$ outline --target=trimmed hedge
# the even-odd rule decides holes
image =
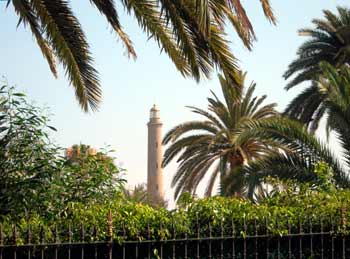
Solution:
[[[216,197],[194,200],[181,204],[177,210],[169,211],[162,208],[156,209],[147,205],[120,200],[108,205],[99,205],[85,206],[75,203],[65,217],[47,220],[43,217],[33,215],[28,218],[13,222],[8,218],[2,218],[2,228],[5,243],[11,243],[14,224],[18,235],[17,243],[24,243],[29,226],[32,234],[32,243],[39,242],[40,232],[44,231],[46,242],[54,241],[56,228],[61,242],[68,239],[68,231],[70,227],[73,234],[73,240],[80,240],[81,225],[85,231],[85,241],[104,240],[109,238],[108,215],[111,211],[113,230],[113,239],[119,242],[123,238],[134,240],[155,239],[171,239],[175,232],[177,237],[182,237],[186,234],[190,237],[196,237],[199,231],[200,236],[208,236],[210,230],[212,236],[220,236],[222,228],[225,235],[232,235],[232,228],[234,224],[236,235],[242,236],[254,233],[256,224],[259,234],[268,232],[277,235],[282,235],[288,233],[289,224],[294,231],[299,231],[300,224],[304,225],[304,230],[308,232],[308,227],[311,223],[315,232],[321,228],[321,222],[325,231],[330,230],[333,224],[334,232],[348,232],[350,221],[350,191],[343,190],[328,192],[316,192],[308,191],[302,194],[295,194],[287,192],[276,195],[272,198],[266,199],[258,205],[246,200],[235,198]]]

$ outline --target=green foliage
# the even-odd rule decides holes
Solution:
[[[44,212],[47,208],[47,189],[50,189],[51,184],[60,169],[61,161],[57,156],[60,149],[56,146],[52,144],[48,136],[48,130],[55,129],[48,124],[49,120],[41,108],[35,106],[28,103],[24,94],[15,92],[14,88],[5,85],[0,88],[0,196],[0,215],[12,214],[15,215],[21,212],[27,214],[34,208],[39,212]]]
[[[75,203],[84,204],[107,203],[113,200],[121,197],[121,191],[123,190],[125,181],[122,177],[124,170],[115,165],[113,158],[108,155],[114,150],[103,150],[95,154],[91,154],[82,152],[80,155],[66,160],[63,164],[59,175],[52,184],[54,184],[52,188],[57,195],[56,202],[54,209],[59,210],[56,212],[63,216],[68,210],[69,206],[74,206]],[[83,147],[85,145],[79,145]]]
[[[332,169],[325,163],[324,162],[320,162],[316,164],[314,171],[317,176],[316,181],[316,183],[315,183],[318,188],[324,191],[331,191],[335,189],[334,176]]]
[[[85,155],[73,160],[66,161],[60,154],[62,149],[52,144],[47,131],[55,129],[48,124],[49,120],[42,108],[28,103],[25,94],[15,92],[14,88],[4,85],[0,90],[0,217],[21,218],[29,218],[33,214],[51,218],[65,215],[68,209],[74,207],[75,203],[84,204],[106,203],[118,196],[122,189],[125,181],[122,177],[123,170],[115,165],[113,160],[109,155],[109,150],[105,150],[93,155]]]
[[[151,239],[171,239],[174,231],[178,237],[184,237],[186,233],[188,237],[196,237],[199,231],[200,236],[209,236],[209,226],[213,236],[220,236],[222,227],[225,235],[232,235],[232,226],[235,226],[236,235],[243,236],[254,233],[255,223],[263,234],[267,232],[276,235],[283,235],[287,233],[289,223],[294,231],[298,231],[300,223],[307,226],[312,223],[316,232],[322,222],[324,231],[330,231],[332,222],[334,223],[335,231],[342,233],[350,228],[350,192],[346,190],[336,191],[317,191],[305,188],[303,192],[290,190],[278,193],[266,199],[259,204],[255,204],[250,201],[237,198],[213,197],[202,199],[194,199],[186,209],[182,208],[172,211],[168,211],[162,208],[156,209],[146,205],[138,203],[116,200],[109,204],[96,204],[92,205],[78,204],[70,209],[66,217],[57,217],[53,219],[42,218],[34,215],[26,219],[21,219],[15,222],[10,219],[2,219],[3,230],[8,242],[12,231],[12,223],[15,223],[24,243],[25,234],[30,224],[33,235],[33,241],[37,240],[40,233],[41,228],[48,232],[47,241],[53,241],[53,232],[56,226],[62,242],[68,239],[66,234],[70,225],[75,234],[73,240],[79,240],[79,230],[83,225],[86,232],[86,241],[94,240],[93,229],[96,228],[98,240],[108,239],[108,229],[109,223],[107,215],[111,214],[111,220],[113,231],[113,239],[118,242],[123,239],[134,240],[144,240],[149,238],[149,230]]]

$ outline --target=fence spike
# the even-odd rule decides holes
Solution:
[[[281,240],[280,233],[277,237],[277,258],[280,259],[281,254],[280,251],[280,238]],[[276,216],[276,229],[280,229],[280,225],[279,218],[280,217]]]
[[[187,248],[188,244],[188,237],[187,228],[185,231],[185,253],[184,258],[187,259],[188,259],[188,250],[187,252],[188,246]]]
[[[80,226],[80,239],[83,243],[85,240],[85,231],[83,223],[81,223]]]
[[[299,216],[299,258],[302,259],[303,257],[303,253],[302,238],[303,230],[302,221],[300,215]]]
[[[31,243],[32,237],[31,228],[31,227],[28,223],[27,234],[27,240],[26,241],[29,246]]]
[[[111,210],[109,210],[107,217],[107,221],[108,227],[107,231],[110,243],[113,239],[113,218]]]
[[[254,246],[255,252],[255,259],[258,259],[258,230],[257,221],[258,220],[254,219],[254,233],[255,235],[254,240],[255,248]]]
[[[31,259],[31,245],[30,247],[31,243],[32,237],[30,224],[28,223],[26,242],[28,246],[27,247],[27,255],[28,259]]]
[[[41,259],[44,259],[44,248],[43,244],[45,243],[45,234],[43,226],[41,226],[40,233],[40,241],[41,247],[40,245],[41,251],[40,249]]]
[[[209,222],[208,226],[209,228],[209,254],[208,258],[211,259],[212,257],[212,229],[210,221]]]
[[[98,232],[97,227],[95,224],[93,227],[92,238],[93,236],[93,241],[96,242],[98,239]],[[94,258],[97,259],[98,257],[98,251],[97,244],[95,242],[94,248]]]
[[[68,227],[68,245],[69,243],[68,248],[68,259],[71,259],[71,251],[72,235],[72,229],[71,222],[69,222]]]
[[[232,229],[232,259],[235,259],[235,240],[236,232],[235,227],[234,220],[232,217],[231,221]]]
[[[313,230],[312,217],[309,216],[308,218],[309,224],[310,241],[310,251],[312,259],[314,257],[313,244]]]
[[[108,248],[108,258],[111,259],[112,259],[113,255],[113,219],[112,212],[110,209],[108,212],[107,219],[107,223],[108,227],[107,231],[109,239]]]
[[[220,247],[220,259],[223,259],[224,257],[224,246],[223,242],[224,238],[224,218],[222,215],[221,222],[221,232]]]
[[[0,259],[3,259],[3,246],[2,248],[3,244],[3,238],[4,240],[3,233],[2,225],[0,222]]]
[[[291,239],[291,235],[292,233],[290,220],[291,219],[287,218],[288,230],[288,258],[291,259],[292,259],[292,251],[291,247],[292,247]]]
[[[1,223],[0,224],[0,246],[3,246],[4,242],[3,229],[3,227]]]
[[[72,225],[73,224],[69,223],[68,228],[68,242],[71,243],[72,241]]]
[[[16,225],[13,225],[13,230],[12,228],[13,234],[12,232],[13,236],[13,243],[15,246],[14,250],[13,251],[13,259],[16,259],[17,257],[17,234]]]
[[[342,205],[341,208],[341,220],[342,236],[342,258],[345,259],[346,257],[346,240],[345,236],[346,230],[346,211],[344,205]]]
[[[150,225],[148,221],[147,225],[148,239],[151,240],[151,234]],[[148,246],[148,259],[151,259],[151,244],[149,241]]]
[[[163,241],[162,243],[163,239],[163,226],[161,221],[160,223],[160,259],[163,259]]]
[[[97,227],[95,224],[93,227],[93,231],[92,235],[95,241],[96,241],[98,237],[98,232]]]
[[[176,259],[176,245],[175,241],[176,237],[176,233],[174,221],[174,219],[172,216],[172,234],[173,238],[172,247],[172,259]]]
[[[246,217],[244,213],[243,220],[244,229],[243,244],[243,258],[246,259],[247,257],[247,239],[246,241],[247,230]]]
[[[54,244],[55,242],[54,249],[55,259],[58,259],[58,241],[59,243],[58,236],[58,232],[57,225],[55,225],[53,230],[54,234]]]
[[[324,228],[323,217],[321,217],[320,219],[320,223],[321,239],[321,259],[324,259]]]
[[[331,238],[331,254],[332,252],[331,258],[334,259],[334,254],[335,250],[334,245],[334,237],[335,233],[334,228],[334,220],[332,216],[331,217],[331,233],[332,231]]]
[[[266,258],[269,258],[269,239],[268,237],[269,233],[268,218],[268,217],[265,218],[266,234],[267,238],[266,239]]]
[[[126,249],[125,245],[126,235],[125,223],[123,220],[122,224],[123,234],[123,241],[122,245],[123,251],[123,259],[125,259],[126,255]]]
[[[197,259],[200,259],[200,230],[199,219],[199,215],[197,211],[196,214],[196,221],[197,237]]]

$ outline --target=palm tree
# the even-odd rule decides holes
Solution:
[[[160,47],[170,58],[182,75],[191,76],[197,80],[203,77],[208,77],[215,66],[229,77],[234,78],[237,70],[236,60],[229,48],[225,30],[225,23],[228,19],[233,25],[246,47],[250,49],[252,42],[255,38],[253,27],[244,9],[239,0],[200,0],[196,1],[190,0],[181,1],[173,0],[119,0],[120,4],[127,12],[135,17],[142,30],[150,37],[156,40]],[[93,61],[85,35],[78,20],[74,15],[67,0],[7,0],[7,7],[11,2],[19,18],[19,22],[28,25],[34,36],[41,51],[48,62],[52,73],[57,76],[55,57],[59,60],[63,65],[69,80],[75,89],[76,96],[83,110],[96,110],[100,101],[101,93],[98,74],[93,65]],[[115,1],[111,0],[91,0],[90,2],[104,15],[115,32],[125,45],[128,54],[135,58],[136,54],[132,42],[123,29],[120,23]],[[260,0],[266,17],[275,24],[275,18],[268,0]]]
[[[323,75],[314,85],[318,95],[322,97],[322,101],[317,113],[318,117],[317,120],[326,115],[326,128],[328,133],[333,132],[337,138],[343,150],[342,165],[330,150],[328,146],[320,141],[313,135],[308,132],[307,127],[289,119],[281,118],[277,120],[269,119],[259,123],[261,125],[255,125],[250,132],[246,132],[247,135],[263,135],[276,141],[291,152],[274,154],[264,158],[252,162],[242,170],[241,174],[247,183],[250,183],[250,197],[254,194],[256,187],[261,185],[261,181],[267,176],[272,176],[284,179],[292,179],[304,182],[314,181],[318,177],[314,172],[315,167],[319,161],[323,161],[333,170],[336,186],[344,188],[350,188],[349,170],[350,165],[350,69],[347,65],[337,69],[326,63],[320,65]]]
[[[295,78],[288,84],[286,88],[289,89],[303,82],[317,78],[321,73],[319,66],[319,62],[323,61],[327,62],[335,66],[339,66],[344,64],[348,64],[350,60],[350,9],[343,7],[337,7],[338,15],[328,10],[323,11],[325,19],[314,19],[312,22],[316,28],[305,28],[298,31],[300,35],[312,38],[308,40],[300,46],[297,52],[297,57],[289,66],[287,70],[284,74],[284,78],[287,79],[295,75]]]
[[[295,76],[286,86],[287,90],[305,81],[317,79],[322,73],[319,62],[327,62],[337,67],[345,64],[349,64],[350,58],[350,9],[343,7],[337,7],[338,15],[328,10],[323,10],[325,19],[314,19],[313,22],[315,28],[311,29],[308,28],[299,30],[300,35],[310,37],[310,39],[300,46],[297,55],[297,59],[292,62],[284,74],[284,78],[288,79]],[[291,117],[309,125],[318,109],[322,101],[322,97],[318,95],[317,86],[312,84],[292,101],[286,109],[285,114]],[[313,130],[318,125],[314,124],[312,127]]]
[[[245,163],[262,155],[272,152],[270,142],[257,136],[246,138],[241,137],[251,124],[269,117],[278,116],[274,108],[275,104],[261,105],[267,96],[257,97],[253,96],[255,84],[251,84],[244,94],[239,89],[243,88],[245,75],[241,73],[238,79],[240,85],[236,85],[233,81],[219,76],[224,99],[223,103],[212,91],[213,97],[208,99],[209,104],[208,108],[210,112],[194,107],[189,107],[193,112],[203,116],[206,120],[190,121],[176,126],[167,133],[163,140],[164,145],[171,143],[167,148],[164,155],[163,167],[178,156],[179,166],[172,181],[172,185],[175,186],[175,199],[183,192],[195,192],[200,182],[209,174],[210,178],[206,190],[206,195],[211,195],[216,180],[220,175],[220,181],[230,172],[234,171]],[[240,196],[244,187],[238,177],[231,179],[235,184],[235,193]]]

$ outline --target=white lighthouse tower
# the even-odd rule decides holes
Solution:
[[[148,129],[148,173],[147,184],[148,198],[150,202],[156,202],[160,201],[164,199],[163,186],[163,182],[162,161],[163,157],[162,150],[162,123],[160,117],[159,110],[155,104],[150,111],[150,120],[148,124],[147,123]]]

